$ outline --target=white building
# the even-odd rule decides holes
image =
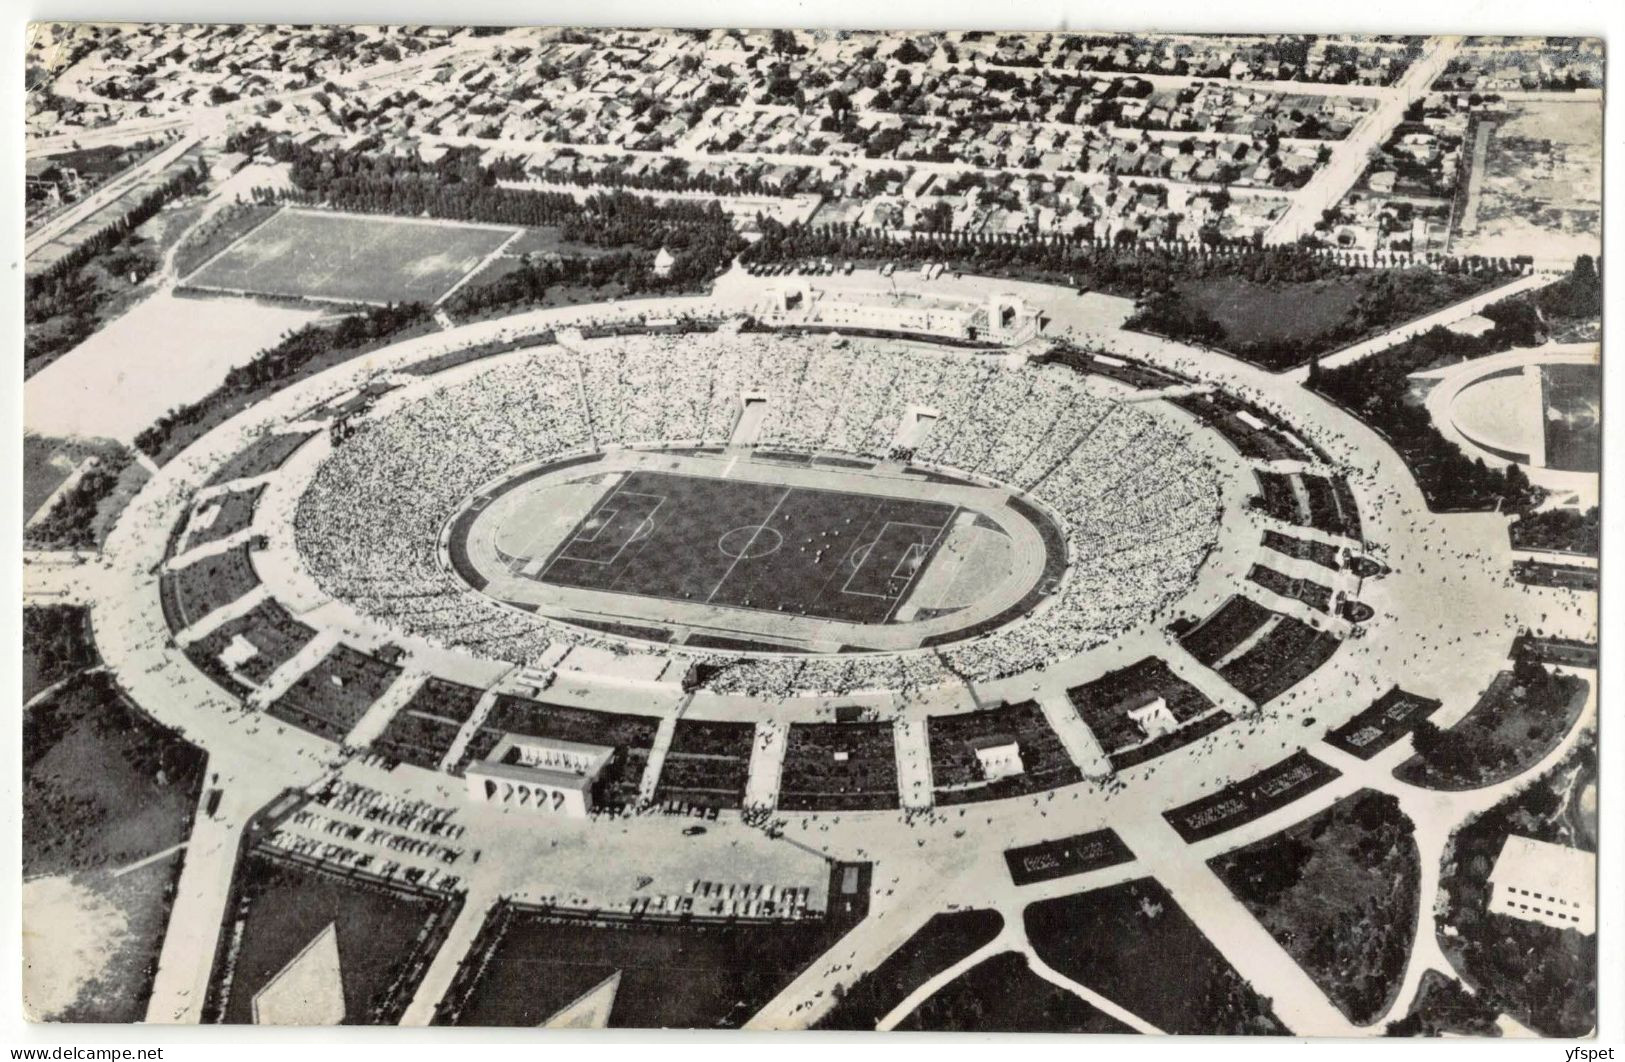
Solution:
[[[1536,922],[1561,929],[1573,929],[1587,935],[1595,933],[1596,854],[1574,848],[1510,834],[1506,839],[1489,878],[1492,893],[1488,906],[1490,912]]]
[[[486,759],[469,767],[465,776],[469,798],[477,802],[517,807],[541,813],[583,818],[593,809],[593,785],[614,754],[616,749],[564,740],[506,735]]]
[[[981,767],[984,779],[990,781],[1023,774],[1025,769],[1018,744],[1014,739],[1002,738],[990,738],[974,748]]]

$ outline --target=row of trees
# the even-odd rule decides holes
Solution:
[[[130,209],[89,236],[45,270],[26,278],[25,297],[31,315],[37,313],[49,315],[53,297],[87,264],[118,246],[137,228],[155,215],[170,201],[196,191],[206,180],[207,170],[202,162],[184,167],[140,198]]]
[[[502,186],[499,180],[524,178],[523,167],[515,161],[483,164],[476,148],[450,152],[432,163],[413,155],[399,156],[359,148],[318,150],[275,139],[266,145],[271,155],[289,163],[294,191],[286,197],[349,211],[557,229],[564,240],[595,247],[644,251],[648,260],[662,247],[676,258],[670,276],[682,285],[715,276],[743,246],[727,215],[715,201],[664,201],[620,191],[581,197],[565,193]]]

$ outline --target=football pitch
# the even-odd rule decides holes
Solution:
[[[254,294],[376,304],[416,301],[434,303],[511,238],[515,229],[392,217],[372,217],[284,208],[185,279],[189,287]]]
[[[886,623],[931,559],[958,511],[955,506],[936,502],[745,481],[634,471],[602,498],[545,561],[517,558],[513,570],[550,584],[698,603],[755,609],[858,623]]]

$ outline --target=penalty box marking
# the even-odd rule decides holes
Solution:
[[[554,564],[561,560],[606,566],[615,564],[628,547],[639,539],[639,533],[645,525],[655,526],[655,518],[668,500],[668,495],[623,490],[619,486],[604,501],[599,508],[589,514],[587,521],[606,511],[604,506],[620,497],[639,497],[656,499],[656,504],[622,543],[610,558],[603,560],[571,555],[570,550],[575,544],[596,542],[603,533],[603,529],[623,510],[619,508],[607,510],[612,515],[598,527],[591,538],[587,538],[581,533],[574,535],[555,559]]]
[[[889,600],[900,600],[915,576],[909,576],[903,588],[895,594],[870,592],[849,589],[851,584],[867,565],[875,547],[879,545],[893,527],[911,528],[935,532],[929,543],[912,542],[896,563],[888,578],[896,578],[898,570],[916,550],[928,555],[940,539],[945,529],[952,524],[959,511],[957,505],[954,510],[942,524],[936,526],[902,521],[887,521],[874,541],[866,547],[863,559],[844,583],[838,593]]]

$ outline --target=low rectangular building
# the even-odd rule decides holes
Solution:
[[[1536,922],[1561,929],[1573,929],[1588,935],[1595,933],[1596,854],[1566,846],[1510,834],[1506,839],[1489,878],[1492,892],[1488,907],[1489,912]]]
[[[486,759],[468,767],[465,776],[469,797],[476,802],[517,807],[542,813],[582,818],[593,810],[593,788],[599,776],[615,754],[614,748],[556,739],[509,735],[501,740]]]

